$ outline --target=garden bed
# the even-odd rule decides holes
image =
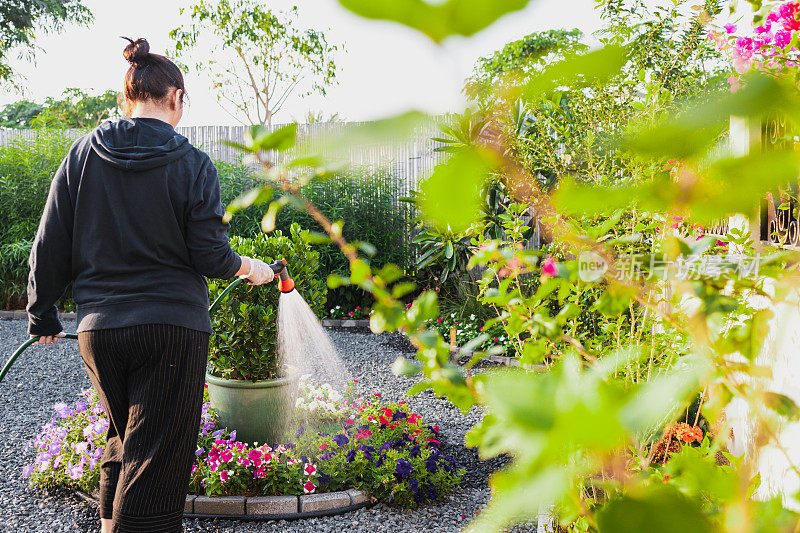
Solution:
[[[464,415],[445,400],[428,393],[409,398],[404,395],[413,380],[394,376],[389,369],[392,362],[405,351],[401,347],[405,340],[395,335],[375,335],[360,331],[331,329],[330,334],[353,377],[373,389],[380,390],[387,401],[407,400],[412,408],[431,423],[439,425],[446,441],[450,443],[447,450],[467,471],[461,483],[446,500],[409,511],[388,506],[382,503],[336,516],[312,518],[291,522],[281,522],[284,531],[418,531],[423,530],[460,531],[490,497],[487,482],[490,474],[506,463],[500,458],[482,462],[474,451],[462,446],[464,433],[481,417],[477,408]],[[95,531],[97,517],[96,510],[61,490],[44,491],[30,487],[19,475],[24,464],[29,458],[23,452],[26,443],[51,416],[53,404],[73,398],[89,385],[75,342],[61,341],[55,346],[33,347],[23,354],[0,388],[0,427],[3,437],[0,447],[0,523],[17,530],[49,532],[68,529],[72,531]],[[261,525],[235,520],[186,518],[184,522],[185,531],[208,531],[212,523],[216,531],[260,531]],[[0,321],[0,353],[7,357],[26,338],[25,323],[21,321]],[[74,331],[75,323],[67,320],[64,325],[67,331]]]

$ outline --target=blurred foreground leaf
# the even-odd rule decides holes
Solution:
[[[420,31],[437,43],[451,35],[470,36],[489,26],[504,14],[524,8],[531,0],[447,0],[443,2],[432,3],[422,0],[399,0],[387,1],[365,0],[339,0],[340,5],[365,18],[394,21]]]

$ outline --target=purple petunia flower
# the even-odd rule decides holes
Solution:
[[[236,430],[234,430],[230,432],[230,441],[236,441],[236,438],[237,434]]]
[[[355,458],[356,452],[355,450],[350,450],[346,455],[345,459],[347,463],[351,463]]]
[[[24,478],[28,478],[33,474],[35,470],[35,466],[30,464],[29,465],[25,465],[22,470],[22,477]]]
[[[67,469],[68,475],[72,480],[76,480],[80,479],[83,473],[83,465],[82,461],[76,465],[69,465]]]
[[[349,443],[349,440],[347,436],[343,434],[338,434],[333,437],[333,440],[338,446],[343,447],[348,443]]]
[[[432,456],[427,459],[425,464],[426,468],[429,472],[435,472],[439,466],[435,457]]]
[[[88,408],[88,404],[86,402],[82,401],[77,401],[75,405],[75,414],[80,413],[84,411]]]
[[[404,479],[410,475],[412,471],[412,467],[410,461],[405,458],[400,458],[396,460],[396,464],[395,473],[400,479]]]
[[[54,404],[54,408],[59,417],[63,418],[67,418],[72,415],[71,411],[67,405],[62,402]]]
[[[199,456],[198,457],[204,452],[204,449],[203,448],[198,446],[195,452],[195,456]]]

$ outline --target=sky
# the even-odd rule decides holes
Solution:
[[[461,90],[477,59],[503,47],[506,43],[537,31],[562,28],[579,28],[588,36],[600,26],[594,0],[533,0],[525,10],[507,15],[489,28],[471,38],[451,37],[438,47],[421,34],[393,23],[362,19],[341,8],[336,0],[264,0],[264,5],[283,10],[298,4],[300,26],[324,31],[329,42],[343,45],[335,57],[340,68],[337,78],[338,84],[328,90],[326,96],[292,97],[274,118],[275,123],[302,121],[307,111],[322,111],[326,116],[336,113],[347,120],[359,121],[381,118],[412,109],[437,113],[461,110],[465,103]],[[11,63],[23,77],[24,97],[38,102],[49,96],[59,96],[66,88],[77,87],[94,94],[110,89],[120,89],[128,65],[122,56],[124,42],[119,35],[147,38],[153,52],[162,53],[172,44],[167,33],[186,20],[179,15],[179,8],[192,2],[181,0],[83,0],[96,19],[88,28],[68,26],[60,33],[39,37],[35,63],[18,60]],[[180,125],[229,125],[238,124],[218,104],[206,77],[187,72],[186,85],[191,100]],[[0,93],[0,106],[20,99],[19,93]]]

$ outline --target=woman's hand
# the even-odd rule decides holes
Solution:
[[[242,267],[240,270],[239,277],[248,279],[249,285],[260,285],[271,282],[275,277],[274,271],[267,264],[260,260],[247,257],[242,257]],[[246,272],[242,272],[247,268],[249,269]],[[245,266],[245,261],[248,265],[248,267]]]
[[[66,335],[63,331],[53,336],[39,336],[38,340],[33,344],[54,344],[58,342],[58,339],[65,337]],[[37,337],[36,335],[31,335],[31,339]]]

